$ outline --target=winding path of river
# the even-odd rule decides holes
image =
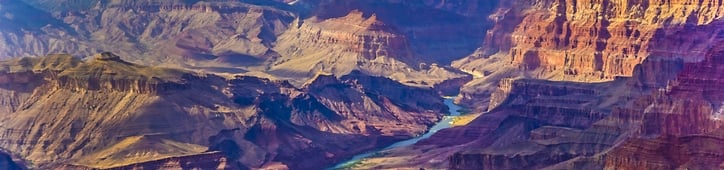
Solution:
[[[339,169],[352,165],[366,158],[385,150],[412,145],[423,139],[429,138],[431,136],[439,130],[449,128],[454,118],[460,115],[459,110],[462,108],[454,103],[454,97],[445,97],[444,104],[448,105],[450,115],[444,116],[444,118],[430,129],[428,132],[420,136],[410,139],[398,142],[391,145],[382,149],[377,150],[357,155],[348,160],[338,164],[331,168],[328,168],[328,170]]]

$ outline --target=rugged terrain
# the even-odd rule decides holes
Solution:
[[[682,60],[649,59],[634,69],[633,77],[598,83],[560,82],[530,79],[504,80],[492,96],[491,104],[495,109],[483,114],[464,126],[442,130],[431,137],[418,143],[414,146],[390,150],[381,155],[362,162],[360,168],[388,168],[413,167],[463,169],[606,169],[610,168],[639,169],[676,169],[680,168],[699,169],[720,169],[724,163],[722,129],[724,122],[721,118],[722,93],[720,88],[724,79],[721,74],[724,43],[717,43],[701,62],[686,63]]]
[[[495,8],[496,2],[456,1],[347,1],[303,0],[292,3],[286,2],[242,0],[202,1],[153,1],[149,0],[135,1],[118,0],[110,1],[89,0],[79,1],[37,0],[5,0],[0,8],[1,20],[12,23],[1,27],[0,58],[35,56],[63,53],[79,57],[87,56],[103,51],[109,51],[126,57],[131,61],[219,73],[242,74],[288,80],[298,86],[320,72],[343,76],[354,70],[360,70],[368,74],[388,77],[409,85],[431,87],[453,79],[469,79],[468,75],[447,66],[451,61],[468,55],[478,48],[484,39],[486,29],[491,26],[485,17]],[[414,12],[421,15],[406,15]]]
[[[722,2],[713,0],[641,0],[637,1],[521,0],[499,1],[458,0],[268,0],[172,0],[166,1],[144,0],[0,0],[0,60],[0,85],[0,169],[16,167],[82,169],[104,168],[321,169],[355,155],[424,133],[446,110],[439,95],[458,95],[457,101],[479,115],[464,125],[443,130],[413,146],[391,149],[364,161],[357,168],[510,169],[724,169],[722,117],[722,76],[724,27]]]
[[[87,60],[81,60],[68,55],[57,55],[35,58],[20,58],[0,63],[0,89],[3,112],[0,116],[0,147],[25,158],[35,166],[42,168],[75,167],[100,168],[145,166],[171,166],[250,168],[272,166],[298,169],[321,168],[351,155],[424,133],[428,127],[438,120],[446,108],[438,94],[430,88],[408,87],[387,78],[370,76],[357,72],[337,78],[331,75],[319,75],[299,89],[286,82],[243,76],[227,78],[175,69],[143,66],[128,62],[111,53],[103,53]],[[303,157],[306,161],[297,161]]]
[[[695,2],[683,0],[667,1],[655,0],[633,1],[589,1],[567,0],[555,1],[549,0],[527,1],[514,1],[500,2],[499,8],[489,18],[496,25],[488,31],[484,45],[468,57],[454,62],[453,66],[477,76],[476,80],[464,86],[460,101],[481,111],[488,110],[487,98],[495,89],[499,80],[507,78],[529,78],[585,82],[597,82],[613,80],[618,76],[631,76],[635,67],[651,56],[666,58],[681,58],[687,61],[700,61],[712,41],[712,36],[721,29],[719,18],[724,15],[724,4],[718,1],[708,0]]]

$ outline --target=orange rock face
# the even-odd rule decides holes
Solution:
[[[635,66],[651,55],[678,57],[686,56],[695,61],[701,59],[709,41],[711,33],[716,33],[719,29],[702,30],[699,34],[688,34],[677,39],[665,38],[669,36],[678,36],[680,30],[692,29],[695,25],[706,25],[723,15],[724,4],[713,0],[699,2],[647,0],[641,1],[611,1],[607,0],[593,1],[565,0],[557,1],[544,0],[540,1],[512,1],[502,2],[498,11],[489,17],[497,25],[487,33],[485,44],[478,53],[458,64],[462,69],[475,70],[483,64],[474,60],[483,60],[494,54],[505,56],[502,62],[506,62],[527,70],[541,70],[548,73],[543,75],[556,75],[556,79],[573,80],[591,79],[609,80],[617,76],[630,76]]]

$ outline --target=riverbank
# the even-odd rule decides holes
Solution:
[[[454,121],[460,117],[462,108],[454,103],[454,97],[445,97],[444,103],[448,106],[449,112],[450,114],[446,116],[440,121],[432,127],[430,129],[428,132],[418,137],[398,142],[391,145],[382,149],[361,154],[357,155],[352,158],[348,160],[338,164],[331,168],[328,168],[328,170],[341,169],[355,169],[356,167],[360,167],[360,163],[366,158],[371,157],[376,157],[385,154],[385,151],[412,145],[423,139],[428,138],[440,130],[448,128],[453,127]],[[379,161],[385,161],[383,160],[376,160]]]

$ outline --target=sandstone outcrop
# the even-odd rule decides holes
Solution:
[[[102,53],[85,62],[68,55],[18,59],[1,63],[3,81],[0,85],[1,101],[8,104],[0,107],[0,147],[33,162],[34,168],[92,168],[185,167],[241,167],[257,168],[279,164],[292,169],[314,169],[321,168],[356,154],[424,133],[435,122],[439,120],[446,107],[434,89],[410,87],[386,78],[370,76],[358,71],[342,77],[319,75],[303,88],[294,87],[289,82],[245,76],[228,78],[176,69],[144,66],[125,61],[122,57],[109,53]],[[311,161],[299,161],[301,157]]]
[[[646,0],[642,1],[583,1],[573,0],[555,1],[544,0],[540,1],[511,1],[501,2],[496,12],[488,17],[496,25],[488,31],[483,46],[470,56],[454,62],[453,66],[477,75],[484,75],[469,83],[463,90],[463,103],[478,106],[479,111],[489,109],[479,106],[488,106],[485,102],[494,89],[498,81],[504,78],[538,78],[542,79],[587,82],[596,82],[613,80],[618,76],[631,76],[636,65],[651,57],[675,59],[680,58],[688,62],[701,61],[713,40],[712,36],[721,32],[721,18],[724,5],[717,1],[702,1],[698,2]]]
[[[502,3],[496,14],[490,15],[490,19],[497,23],[486,38],[486,44],[473,59],[488,58],[490,54],[500,53],[505,56],[505,61],[531,70],[542,69],[548,72],[559,72],[560,76],[570,75],[569,81],[574,77],[588,76],[597,79],[609,80],[617,76],[630,76],[635,65],[639,64],[651,54],[679,57],[686,56],[693,61],[702,56],[709,42],[707,37],[703,33],[717,32],[718,28],[676,40],[665,38],[682,30],[694,28],[698,25],[710,24],[722,15],[721,10],[724,6],[716,1],[705,1],[694,3],[683,1],[666,2],[654,0],[632,2],[620,1],[583,2],[575,0],[557,1],[542,1],[513,1]],[[460,62],[461,68],[474,69],[481,62]],[[671,48],[675,43],[680,48]]]

